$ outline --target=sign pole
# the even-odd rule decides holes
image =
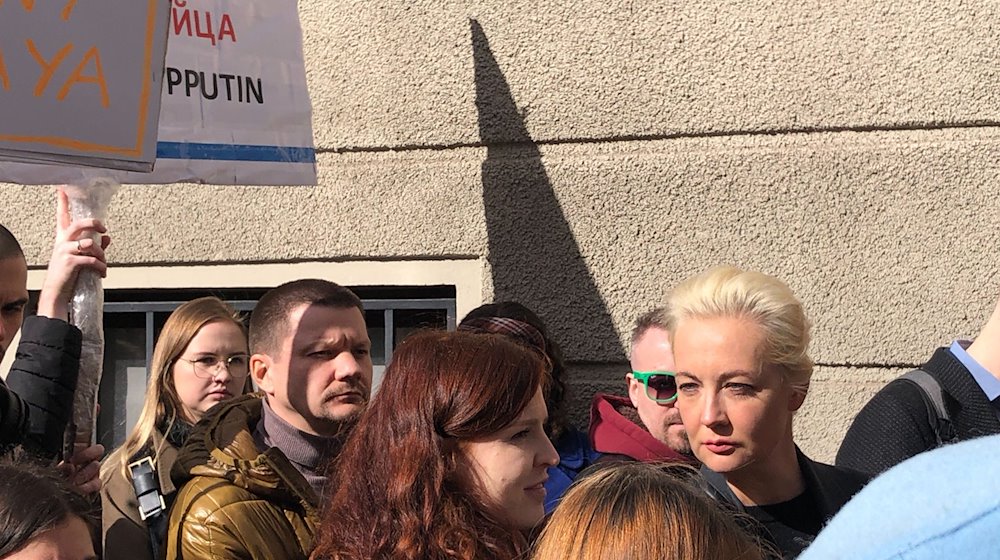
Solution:
[[[81,330],[82,342],[78,383],[74,397],[73,412],[64,438],[67,458],[71,456],[75,447],[92,445],[96,429],[96,407],[104,359],[104,342],[103,317],[104,297],[102,280],[99,274],[92,270],[83,270],[79,273],[70,304],[70,322]],[[69,202],[71,220],[94,218],[105,222],[111,199],[120,186],[116,181],[105,178],[95,178],[83,186],[73,185],[65,187]],[[100,245],[100,237],[92,233],[95,244]]]

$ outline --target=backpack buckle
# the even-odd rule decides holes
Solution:
[[[144,521],[149,518],[163,513],[166,508],[165,504],[156,475],[156,470],[151,457],[146,456],[127,465],[132,477],[132,483],[138,503],[140,519]]]

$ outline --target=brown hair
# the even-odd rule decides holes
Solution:
[[[340,480],[326,508],[312,559],[369,560],[511,559],[527,553],[527,542],[517,529],[510,526],[476,490],[459,446],[464,442],[493,434],[515,421],[540,388],[545,374],[543,356],[500,335],[464,333],[428,332],[410,336],[397,347],[378,392],[351,435],[332,470]]]
[[[355,307],[364,314],[362,302],[350,289],[326,280],[316,279],[303,279],[285,283],[266,292],[260,299],[251,315],[249,334],[249,345],[252,353],[274,355],[280,348],[281,342],[287,336],[289,315],[301,305],[314,305],[333,308],[346,308]]]
[[[639,316],[635,321],[631,334],[630,342],[633,347],[651,328],[658,328],[667,331],[669,326],[669,319],[667,315],[667,311],[665,307],[659,307],[648,311]]]
[[[74,517],[81,519],[87,528],[96,551],[99,540],[99,525],[96,521],[96,510],[87,500],[70,489],[61,475],[54,468],[43,466],[38,458],[29,456],[21,450],[16,451],[0,460],[0,557],[5,557],[20,550],[41,534],[57,527]]]
[[[459,330],[475,328],[475,320],[496,317],[516,320],[533,327],[541,336],[544,346],[543,351],[550,362],[549,379],[546,384],[545,400],[549,416],[544,428],[553,442],[557,442],[562,435],[571,429],[567,407],[568,392],[566,367],[560,346],[551,336],[546,326],[539,316],[522,304],[513,301],[485,304],[470,311],[460,323]]]
[[[733,518],[725,513],[705,495],[683,479],[694,480],[698,474],[688,467],[635,462],[600,469],[578,480],[565,495],[555,510],[537,542],[534,560],[620,560],[626,558],[654,558],[660,560],[760,560],[764,557],[760,546],[739,527]]]

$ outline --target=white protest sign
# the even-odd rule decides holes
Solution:
[[[78,3],[74,0],[0,0],[0,159],[35,162],[57,162],[146,171],[153,168],[170,0],[90,0]]]
[[[316,185],[315,154],[312,136],[311,109],[306,82],[301,30],[296,0],[173,0],[168,27],[169,37],[163,83],[155,167],[152,173],[100,172],[123,183],[163,183],[186,182],[247,185]],[[93,177],[97,172],[80,168],[0,163],[0,180],[29,184],[73,183]]]

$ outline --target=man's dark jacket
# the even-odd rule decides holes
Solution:
[[[934,429],[931,425],[928,408],[917,386],[907,381],[895,380],[880,390],[857,415],[843,440],[836,459],[837,465],[876,475],[909,458],[937,446]],[[1000,419],[969,370],[946,348],[939,348],[922,368],[937,380],[943,389],[945,406],[959,441],[1000,433]]]
[[[82,335],[78,329],[64,321],[34,315],[25,319],[21,329],[21,338],[5,385],[0,381],[0,448],[21,444],[31,451],[49,457],[59,457],[63,448],[63,434],[72,412],[72,405],[78,377]]]

